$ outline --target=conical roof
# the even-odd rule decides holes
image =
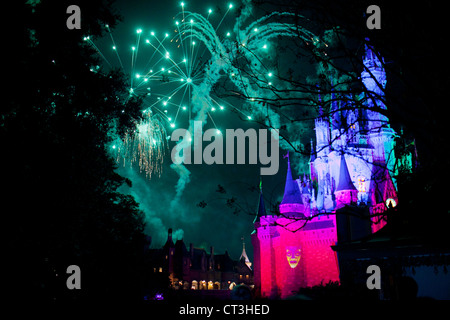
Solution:
[[[356,190],[356,189],[351,179],[347,166],[344,154],[342,154],[341,157],[340,169],[339,176],[338,187],[337,185],[336,191],[350,190]]]
[[[244,260],[244,262],[250,269],[252,264],[253,263],[251,263],[245,250],[245,242],[243,242],[243,250],[241,255],[239,259],[240,260]]]
[[[296,203],[299,204],[303,204],[300,191],[298,184],[295,180],[293,180],[291,171],[289,157],[288,160],[288,166],[286,180],[284,195],[281,204],[292,204]]]
[[[255,218],[253,222],[255,223],[259,218],[267,215],[265,206],[264,201],[262,190],[261,189],[260,194],[258,206],[257,213]]]

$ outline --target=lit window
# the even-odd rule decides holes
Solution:
[[[358,191],[361,192],[366,192],[365,183],[365,179],[364,177],[360,177],[359,179],[358,177]]]

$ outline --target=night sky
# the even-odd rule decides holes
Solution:
[[[448,196],[449,166],[448,119],[442,115],[448,99],[449,75],[445,45],[448,39],[445,10],[430,2],[413,5],[409,2],[382,0],[376,2],[382,9],[381,29],[373,30],[366,25],[369,1],[287,0],[94,0],[77,1],[81,9],[81,26],[71,28],[67,2],[50,0],[24,0],[6,14],[9,19],[6,35],[10,56],[5,60],[8,78],[0,120],[0,136],[3,148],[1,163],[5,188],[2,193],[6,241],[7,293],[23,301],[25,295],[36,301],[99,299],[142,299],[143,291],[167,287],[168,278],[154,268],[159,250],[146,250],[162,248],[166,242],[169,228],[173,230],[173,240],[183,239],[187,249],[189,245],[219,254],[227,252],[234,261],[240,258],[244,240],[249,258],[254,262],[251,240],[262,185],[266,211],[276,214],[284,193],[288,151],[293,179],[309,175],[311,150],[317,150],[314,120],[333,116],[332,101],[338,102],[340,109],[361,108],[359,121],[366,121],[364,112],[373,93],[362,82],[363,58],[370,47],[383,61],[387,84],[379,98],[388,110],[377,110],[389,119],[389,126],[396,132],[394,153],[397,160],[411,158],[411,171],[400,160],[396,178],[399,200],[385,234],[418,248],[430,244],[430,256],[424,248],[425,259],[405,253],[405,265],[391,264],[404,270],[417,262],[425,266],[420,286],[433,290],[439,287],[432,280],[433,254],[448,248],[449,204],[445,200]],[[226,164],[227,129],[256,130],[256,139],[260,139],[260,129],[275,128],[280,135],[277,159],[278,171],[273,175],[261,175],[261,169],[271,165],[262,164],[259,151],[256,164],[250,164],[249,141],[245,140],[245,164]],[[195,140],[170,141],[182,129],[194,130],[197,119],[201,121],[201,132],[213,132],[209,142],[203,139],[203,149],[223,138],[223,164],[173,164],[172,151],[184,144],[192,145],[192,160],[195,161]],[[65,274],[70,265],[81,266],[83,290],[68,291]],[[389,256],[396,249],[389,239],[383,247]],[[339,262],[341,272],[357,273]],[[439,254],[442,264],[447,265],[448,255]],[[313,176],[312,189],[317,192],[318,180]],[[383,276],[391,282],[391,275],[383,270]],[[411,268],[414,279],[422,277]],[[373,258],[384,253],[375,250]],[[348,297],[358,297],[358,290]]]
[[[242,237],[244,237],[247,253],[252,261],[253,251],[250,240],[250,235],[253,230],[253,221],[259,198],[259,164],[255,165],[185,165],[190,172],[189,181],[177,198],[176,186],[179,176],[171,167],[170,151],[174,144],[172,142],[166,155],[161,176],[154,175],[149,179],[139,171],[139,167],[119,166],[118,172],[132,181],[132,188],[123,187],[119,191],[133,195],[138,202],[146,217],[146,233],[152,237],[152,247],[157,248],[166,242],[168,227],[174,230],[174,239],[183,238],[187,247],[191,242],[197,247],[204,247],[209,252],[210,246],[214,246],[216,254],[228,251],[232,258],[238,259],[242,251]],[[162,64],[157,57],[150,63],[145,63],[154,51],[144,47],[142,44],[152,31],[162,39],[167,32],[173,37],[176,21],[180,16],[175,17],[182,9],[179,1],[117,1],[113,7],[124,19],[111,31],[127,76],[138,73],[145,68],[160,68]],[[262,128],[257,122],[247,120],[245,115],[231,109],[241,110],[242,101],[237,99],[217,99],[226,106],[225,110],[217,110],[210,114],[213,119],[208,118],[205,128],[210,128],[214,125],[222,130],[241,128],[245,130],[249,128]],[[212,9],[209,19],[214,27],[220,26],[217,30],[217,34],[225,34],[232,30],[236,17],[234,7],[219,24],[228,8],[230,2],[221,1],[217,2],[191,1],[185,3],[185,9],[208,16],[208,10]],[[281,149],[279,159],[280,167],[277,175],[263,177],[263,187],[267,209],[281,200],[286,173],[286,160],[282,158],[286,151]],[[107,34],[104,38],[93,41],[108,61],[103,67],[108,70],[108,62],[113,69],[121,67],[112,48],[111,37]],[[131,66],[132,46],[136,45],[136,29],[142,29],[141,45],[135,63],[135,70]],[[159,80],[151,83],[152,93],[166,95],[172,89],[160,85]],[[177,127],[187,128],[189,122],[185,112],[180,111],[177,121]],[[299,156],[291,155],[291,160],[295,169],[304,170],[293,174],[304,174],[306,167],[298,168]],[[237,212],[227,206],[227,200],[234,197],[241,210]],[[202,46],[195,58],[201,59],[200,53],[204,53],[204,61],[210,57]],[[308,143],[314,131],[310,130],[303,138],[301,143]],[[168,106],[166,115],[173,117],[176,113],[176,108]],[[180,49],[170,52],[172,56],[180,55]],[[166,122],[167,136],[173,130]],[[173,97],[180,99],[177,103],[182,103],[181,93]],[[226,192],[218,192],[220,184]],[[205,208],[198,205],[202,201],[206,203]],[[166,48],[175,48],[170,43]],[[187,94],[183,100],[189,101]],[[147,103],[152,104],[151,96]]]

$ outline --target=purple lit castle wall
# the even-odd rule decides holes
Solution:
[[[286,298],[302,287],[318,285],[330,281],[339,281],[339,270],[336,254],[330,247],[337,243],[336,211],[348,205],[359,205],[366,206],[371,214],[376,216],[372,219],[371,231],[376,232],[387,223],[375,214],[385,212],[388,206],[395,206],[398,202],[393,174],[395,159],[393,152],[395,132],[390,128],[388,118],[373,110],[375,105],[379,110],[386,109],[385,105],[374,96],[366,97],[367,108],[351,108],[333,95],[331,101],[330,112],[325,116],[321,109],[315,122],[316,146],[311,156],[309,176],[293,180],[289,159],[283,199],[279,207],[280,215],[271,215],[266,212],[262,191],[260,197],[257,215],[254,221],[255,230],[252,234],[252,242],[254,249],[254,283],[261,296]],[[366,47],[363,70],[361,77],[368,93],[382,94],[378,84],[384,87],[386,83],[385,73],[381,62],[371,48]],[[305,218],[311,218],[305,225]]]

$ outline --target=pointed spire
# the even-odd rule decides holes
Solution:
[[[368,45],[369,40],[370,39],[366,38],[365,47],[365,55],[363,59],[363,62],[366,67],[370,69],[371,68],[383,68],[384,59],[380,60],[375,52],[373,47],[370,45]]]
[[[169,228],[168,231],[168,237],[166,243],[165,242],[164,248],[170,248],[174,247],[174,244],[172,238],[172,228]]]
[[[338,187],[337,185],[336,191],[349,190],[356,190],[356,189],[351,179],[346,162],[344,154],[342,152],[341,158]]]
[[[313,162],[316,158],[316,153],[314,148],[313,139],[310,140],[311,146],[310,161],[311,162]]]
[[[290,166],[289,153],[289,151],[287,155],[288,160],[288,164],[286,180],[284,195],[281,204],[293,204],[295,203],[302,204],[302,201],[300,191],[297,182],[293,180]]]
[[[319,117],[322,117],[323,115],[322,99],[320,91],[320,87],[318,83],[317,85],[318,93],[318,100],[319,106],[318,104],[319,110]]]
[[[260,194],[258,206],[257,213],[253,222],[254,223],[256,223],[258,219],[264,216],[267,216],[264,200],[262,189],[262,178],[260,178]]]
[[[249,259],[247,254],[246,253],[245,246],[244,237],[241,238],[243,246],[243,250],[241,255],[239,259],[240,262],[243,258],[244,260],[244,262],[248,267],[250,270],[252,264]]]

